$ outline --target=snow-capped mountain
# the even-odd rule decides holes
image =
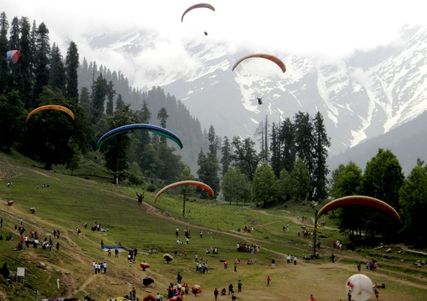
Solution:
[[[134,73],[133,77],[156,78],[156,83],[161,84],[166,91],[174,95],[186,105],[193,116],[199,119],[204,129],[213,124],[219,136],[253,136],[258,123],[268,115],[271,122],[279,122],[287,117],[293,117],[297,111],[307,111],[313,116],[318,110],[323,114],[327,130],[332,142],[330,153],[335,154],[342,152],[366,139],[382,134],[414,118],[427,109],[427,27],[409,27],[402,30],[400,39],[390,44],[368,52],[356,51],[353,56],[345,60],[325,62],[317,58],[304,57],[289,53],[270,53],[282,59],[286,65],[288,71],[284,74],[271,62],[260,59],[253,59],[242,62],[234,72],[230,70],[237,59],[254,51],[236,50],[227,45],[207,40],[188,43],[185,48],[184,59],[172,66],[169,60],[153,69],[153,62],[147,62],[147,69],[141,66],[139,71]],[[151,51],[161,42],[148,40],[159,38],[153,35],[129,35],[113,45],[101,47],[115,47],[116,53],[132,49],[125,54],[132,60],[144,58],[144,52]],[[262,97],[263,105],[257,104],[256,97]],[[97,44],[96,39],[91,39],[92,47]],[[152,81],[146,80],[149,87]]]
[[[400,42],[366,53],[356,53],[345,61],[326,63],[310,58],[287,54],[275,54],[283,59],[287,67],[287,72],[282,75],[277,67],[269,62],[258,62],[252,66],[244,62],[239,67],[241,72],[231,72],[231,66],[242,53],[231,56],[204,60],[208,71],[196,78],[178,80],[165,86],[166,90],[177,96],[201,122],[206,127],[212,123],[220,134],[229,136],[238,135],[249,136],[254,134],[258,122],[268,115],[270,121],[278,122],[287,117],[291,117],[298,111],[306,111],[312,115],[319,110],[323,114],[328,133],[332,140],[331,153],[338,153],[367,139],[384,133],[412,119],[427,109],[427,30],[422,28],[403,30]],[[259,71],[260,65],[270,65],[278,70]],[[263,97],[263,105],[257,105],[256,97]]]

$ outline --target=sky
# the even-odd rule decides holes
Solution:
[[[119,69],[137,83],[145,76],[137,71],[144,63],[146,69],[154,68],[156,64],[171,63],[178,69],[197,65],[196,61],[187,55],[184,45],[192,41],[203,41],[209,39],[209,43],[221,43],[227,47],[227,51],[232,52],[238,49],[247,49],[259,52],[286,53],[336,60],[349,56],[357,49],[365,51],[397,40],[403,25],[426,25],[427,1],[423,0],[281,0],[206,0],[215,7],[215,12],[203,8],[189,12],[181,24],[181,16],[185,9],[199,2],[184,0],[75,0],[71,1],[55,0],[0,0],[0,11],[5,11],[10,21],[13,16],[25,16],[38,23],[45,22],[49,29],[51,42],[57,42],[64,53],[69,41],[73,40],[77,43],[81,55],[104,64],[113,69]],[[122,35],[127,32],[149,32],[158,38],[154,46],[130,64],[122,54],[106,49],[94,53],[87,43],[88,37],[105,33]],[[204,30],[210,33],[206,38],[203,34]]]

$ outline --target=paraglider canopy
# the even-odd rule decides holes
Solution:
[[[133,124],[129,124],[117,127],[107,132],[100,137],[96,145],[98,150],[104,142],[109,139],[116,135],[120,134],[124,132],[131,131],[137,129],[142,129],[150,131],[155,134],[165,137],[173,141],[182,149],[183,145],[179,137],[175,134],[167,129],[154,125],[150,124],[138,123]]]
[[[400,221],[400,216],[396,210],[391,206],[383,201],[372,197],[360,195],[355,195],[351,196],[347,196],[333,200],[324,205],[317,213],[317,220],[323,215],[332,210],[343,207],[353,205],[357,205],[369,207],[377,209],[382,211],[386,213],[390,216],[397,221]]]
[[[168,185],[162,188],[155,196],[154,201],[156,201],[161,194],[165,191],[171,188],[177,187],[178,186],[189,185],[194,186],[206,191],[212,198],[215,194],[212,188],[208,185],[202,182],[191,180],[186,180],[184,181],[179,181]]]
[[[193,5],[186,9],[182,15],[181,20],[182,23],[184,19],[184,17],[189,11],[190,11],[197,8],[207,8],[213,11],[215,11],[215,9],[211,4],[205,3],[201,3]],[[207,33],[204,34],[207,35]]]
[[[65,113],[69,116],[74,120],[75,120],[75,116],[73,112],[68,108],[64,106],[60,105],[45,105],[38,107],[33,110],[27,114],[26,121],[27,123],[31,117],[35,114],[42,111],[47,110],[54,110],[61,111]]]
[[[8,52],[7,50],[6,56],[7,60],[13,63],[14,64],[18,62],[22,55],[20,51],[18,50],[9,50]]]
[[[363,274],[354,274],[347,279],[346,286],[346,290],[347,294],[351,295],[351,300],[358,301],[367,301],[371,299],[374,295],[373,284],[370,278]]]
[[[163,257],[167,263],[171,262],[173,260],[173,256],[167,253],[163,255]]]
[[[268,54],[260,53],[255,53],[257,54],[252,54],[244,57],[240,59],[233,65],[232,70],[233,72],[239,64],[245,60],[252,58],[260,58],[269,60],[277,65],[282,71],[284,74],[286,71],[286,67],[284,63],[278,58],[272,55]]]

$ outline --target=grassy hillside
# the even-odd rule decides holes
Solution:
[[[357,262],[376,258],[381,265],[377,272],[363,271],[377,283],[386,283],[387,288],[380,291],[382,300],[424,300],[427,295],[427,267],[418,268],[412,264],[417,260],[425,260],[424,256],[411,254],[401,250],[399,246],[392,246],[392,253],[384,253],[385,248],[362,250],[354,252],[343,250],[336,253],[338,261],[330,264],[331,246],[334,239],[343,239],[332,221],[326,219],[326,225],[320,229],[322,246],[321,251],[322,259],[314,262],[301,260],[302,256],[310,253],[311,239],[298,236],[303,227],[311,228],[312,209],[308,205],[290,204],[285,208],[262,210],[210,201],[192,199],[187,204],[186,219],[181,218],[182,200],[180,196],[164,195],[154,204],[153,194],[146,192],[144,206],[137,206],[135,191],[141,191],[140,187],[117,187],[107,182],[108,174],[92,160],[73,176],[61,169],[49,172],[42,169],[37,164],[18,154],[7,155],[0,153],[0,215],[4,221],[0,233],[4,238],[12,232],[13,240],[0,240],[0,266],[6,262],[12,272],[16,272],[16,267],[23,267],[27,269],[24,282],[8,282],[0,275],[0,300],[34,300],[43,297],[75,296],[82,299],[86,294],[98,300],[124,295],[134,286],[140,299],[150,292],[164,294],[169,282],[176,282],[176,275],[179,270],[189,284],[201,284],[203,291],[201,297],[187,296],[186,300],[213,300],[213,289],[226,287],[240,279],[243,283],[243,291],[238,294],[238,300],[306,300],[311,292],[320,300],[337,300],[346,298],[344,288],[347,277],[357,272],[355,266]],[[31,247],[15,252],[19,236],[14,228],[20,224],[20,217],[27,232],[37,231],[41,241],[59,228],[61,235],[59,239],[52,237],[53,244],[60,243],[60,249],[45,250]],[[101,239],[107,246],[121,244],[128,247],[136,247],[139,251],[135,263],[127,263],[126,252],[121,252],[118,257],[109,257],[100,248]],[[255,254],[236,252],[236,242],[254,243],[261,246],[260,252]],[[196,254],[209,263],[209,274],[196,273],[194,258]],[[92,260],[108,262],[107,274],[94,274],[91,265]],[[177,226],[180,230],[180,239],[184,241],[183,230],[188,227],[192,235],[189,244],[177,245],[175,235]],[[142,287],[142,280],[147,274],[155,280],[154,287]],[[286,264],[286,254],[296,255],[299,259],[297,266]],[[205,249],[213,246],[219,247],[219,255],[205,254]],[[164,253],[174,254],[174,261],[167,265],[162,258]],[[146,271],[141,271],[138,264],[146,260],[152,267]],[[239,232],[245,225],[255,227],[252,233]],[[101,224],[105,232],[90,230],[93,224]],[[235,258],[241,259],[236,272],[232,271]],[[271,275],[272,285],[266,287],[266,276]],[[158,254],[148,254],[148,248],[157,248]],[[222,260],[228,260],[230,266],[224,271]],[[14,200],[14,206],[6,206],[6,200]],[[249,258],[256,262],[252,265],[245,264]],[[289,225],[289,231],[282,231],[283,225]],[[270,265],[272,259],[276,259],[276,267]],[[199,237],[199,230],[203,230],[203,238]],[[228,295],[219,300],[231,300]],[[35,208],[35,215],[30,212],[30,208]],[[76,228],[82,229],[78,235]],[[7,182],[13,183],[9,188]]]

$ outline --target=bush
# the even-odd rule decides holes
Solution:
[[[151,184],[148,185],[146,189],[147,191],[151,192],[155,192],[157,189],[155,185],[151,183]]]
[[[5,279],[9,278],[10,273],[9,269],[7,265],[7,263],[3,263],[2,267],[0,269],[0,275],[2,275]]]

